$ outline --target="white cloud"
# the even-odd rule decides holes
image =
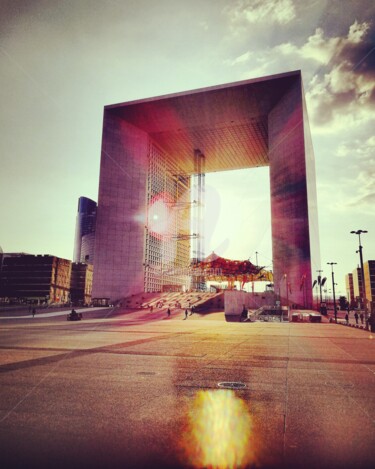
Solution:
[[[310,121],[315,132],[326,133],[331,133],[349,126],[359,126],[371,120],[375,120],[375,108],[374,104],[375,88],[375,72],[373,68],[372,57],[375,53],[372,43],[366,41],[373,25],[368,22],[359,23],[356,21],[349,27],[347,35],[340,37],[326,37],[322,28],[317,28],[314,34],[308,37],[303,45],[299,46],[291,42],[285,42],[255,53],[246,52],[231,61],[231,65],[241,66],[251,64],[251,70],[246,69],[246,77],[259,76],[302,68],[304,75],[304,79],[308,78],[308,85],[306,89],[306,99],[310,117]],[[320,66],[316,72],[316,64]]]
[[[286,67],[287,70],[300,69],[304,66],[307,67],[310,62],[312,64],[311,69],[317,63],[324,65],[328,63],[334,54],[338,44],[341,38],[325,38],[324,32],[321,28],[317,28],[314,34],[308,37],[306,43],[299,47],[291,42],[282,43],[275,46],[264,49],[256,54],[253,52],[247,51],[234,59],[226,62],[232,65],[245,64],[251,62],[254,68],[250,71],[251,76],[261,76],[262,74],[277,73]]]
[[[322,28],[317,28],[314,34],[307,39],[307,41],[297,52],[302,58],[311,59],[323,64],[327,64],[331,59],[334,54],[337,47],[340,42],[340,38],[337,37],[333,38],[327,38],[324,36],[324,32]]]
[[[357,74],[351,70],[344,70],[349,67],[344,64],[340,64],[322,77],[316,75],[311,82],[306,97],[310,116],[315,132],[330,133],[353,126],[359,126],[371,120],[375,120],[375,109],[370,99],[375,87],[375,80]]]
[[[373,204],[375,201],[375,135],[363,140],[355,139],[342,142],[338,147],[334,155],[344,161],[340,164],[345,168],[345,175],[340,182],[342,186],[346,188],[346,197],[342,197],[339,207],[343,210],[352,207],[359,211],[359,210],[373,214]]]
[[[230,61],[227,60],[226,63],[232,66],[247,66],[251,63],[251,69],[247,68],[246,69],[243,74],[244,78],[264,76],[270,74],[299,69],[300,65],[294,49],[296,49],[294,45],[289,43],[283,43],[272,48],[268,48],[257,53],[248,51]],[[289,59],[289,61],[284,60],[287,55]]]
[[[350,26],[348,36],[348,41],[354,43],[360,43],[370,28],[370,23],[366,22],[361,23],[358,23],[357,20]]]
[[[372,100],[375,89],[375,74],[371,64],[371,53],[373,45],[365,41],[370,29],[370,24],[366,22],[359,24],[356,20],[350,27],[347,36],[335,42],[330,39],[324,43],[334,45],[333,52],[326,71],[322,76],[317,72],[311,81],[306,96],[315,129],[325,132],[335,131],[349,126],[362,124],[375,119],[375,111]]]
[[[231,60],[231,65],[235,65],[235,64],[247,62],[253,54],[249,51],[247,51],[247,52],[239,56],[232,61]]]
[[[359,173],[357,177],[354,181],[357,187],[357,191],[354,197],[350,199],[344,206],[351,207],[355,207],[357,211],[361,211],[366,212],[373,216],[373,209],[375,201],[375,170],[369,168],[368,170],[364,170]]]
[[[233,23],[243,22],[244,21],[251,24],[260,23],[273,23],[286,24],[293,20],[296,16],[294,4],[292,0],[238,0],[235,4],[225,10]]]
[[[355,159],[356,161],[361,162],[367,166],[371,163],[375,163],[375,136],[371,136],[365,140],[355,139],[348,140],[344,142],[340,143],[335,153],[336,157],[346,157],[348,156],[351,160]]]
[[[204,31],[208,31],[209,27],[209,25],[207,21],[201,21],[199,24],[199,25]]]
[[[348,35],[344,38],[340,37],[334,37],[330,38],[325,36],[323,28],[316,28],[315,33],[307,38],[306,43],[299,47],[291,42],[282,43],[259,53],[262,56],[267,55],[267,61],[275,59],[281,55],[290,59],[294,57],[299,59],[312,60],[323,65],[327,65],[333,59],[335,55],[339,55],[348,44],[360,44],[364,38],[370,27],[369,23],[365,22],[361,24],[355,23],[350,26]],[[233,64],[247,61],[250,57],[250,53],[246,52],[236,59],[232,61]]]
[[[365,135],[364,128],[368,129],[367,135],[372,135],[371,129],[375,122],[375,107],[372,100],[375,94],[375,75],[371,61],[373,44],[367,41],[372,25],[366,22],[359,23],[355,21],[342,36],[328,37],[323,28],[317,28],[313,34],[306,38],[302,45],[289,41],[255,52],[245,52],[231,62],[232,66],[247,68],[244,77],[266,75],[294,69],[302,69],[306,85],[306,97],[312,130],[316,138],[320,133],[336,137],[344,135],[349,139],[338,146],[334,155],[342,160],[338,163],[336,159],[335,169],[326,167],[323,179],[327,177],[327,187],[324,191],[320,186],[321,193],[327,195],[321,200],[331,200],[329,211],[346,215],[350,213],[361,213],[365,216],[373,215],[373,207],[375,200],[375,163],[375,136],[362,140],[358,138],[359,132]],[[321,147],[318,152],[318,159],[330,158],[325,148]],[[332,190],[332,174],[341,185]]]
[[[314,34],[308,37],[306,43],[299,47],[290,42],[283,43],[276,46],[273,49],[277,56],[280,52],[283,56],[290,57],[295,56],[301,59],[310,60],[323,64],[328,64],[334,54],[337,47],[340,42],[340,38],[337,37],[333,38],[326,38],[322,28],[317,28]]]
[[[335,153],[335,157],[336,156],[339,158],[343,158],[347,157],[350,153],[350,150],[346,144],[340,144]]]

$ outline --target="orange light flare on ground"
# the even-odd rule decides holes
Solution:
[[[245,467],[254,462],[254,454],[252,428],[252,420],[248,409],[244,401],[236,396],[233,390],[217,390],[213,391],[198,391],[191,405],[188,415],[188,426],[182,437],[181,443],[184,460],[197,469],[202,467],[219,469],[226,468],[238,468]]]

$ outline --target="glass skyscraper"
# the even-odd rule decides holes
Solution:
[[[86,197],[80,197],[78,201],[78,208],[76,220],[76,227],[74,248],[73,261],[76,262],[84,262],[89,264],[93,264],[94,246],[96,221],[97,203]]]

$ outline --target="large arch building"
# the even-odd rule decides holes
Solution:
[[[94,263],[93,297],[115,300],[144,291],[156,291],[167,288],[180,288],[189,279],[185,268],[189,264],[191,239],[190,220],[190,195],[191,176],[197,173],[197,157],[204,158],[204,172],[208,172],[265,166],[270,167],[271,209],[274,279],[275,291],[299,306],[312,307],[312,275],[320,266],[314,157],[305,104],[301,73],[297,71],[288,73],[109,106],[104,108],[104,117]]]

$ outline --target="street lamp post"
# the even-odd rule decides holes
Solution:
[[[318,276],[318,281],[320,292],[320,306],[319,310],[321,311],[322,303],[322,279],[321,272],[322,274],[323,270],[317,270]]]
[[[287,310],[287,315],[289,320],[289,284],[287,274],[285,274],[286,291]]]
[[[359,239],[359,248],[360,260],[361,276],[362,282],[361,297],[363,304],[365,316],[365,319],[366,329],[368,329],[368,315],[366,297],[366,291],[364,275],[363,257],[362,253],[361,236],[362,232],[364,234],[368,232],[365,230],[358,230],[356,231],[352,231],[349,233],[358,235]]]
[[[288,292],[287,275],[285,272],[279,282],[279,297],[281,313],[280,318],[280,322],[283,322],[283,309],[281,295],[281,284],[284,279],[285,279],[286,289],[286,300],[288,311],[288,316],[289,314],[289,310],[288,301],[289,303]]]
[[[335,262],[327,262],[328,265],[331,265],[332,275],[332,286],[333,294],[334,312],[335,321],[337,324],[337,309],[335,295],[335,285],[334,276],[333,265],[337,265],[337,263]]]

